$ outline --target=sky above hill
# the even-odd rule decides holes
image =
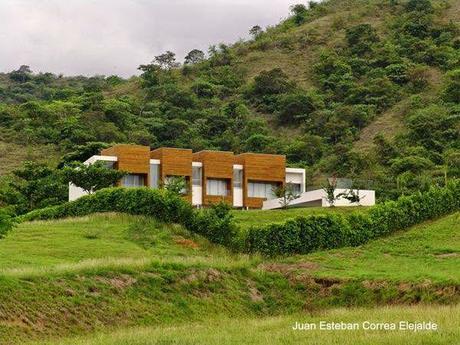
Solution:
[[[180,60],[192,49],[196,48],[206,51],[209,46],[221,42],[229,43],[248,36],[248,30],[254,25],[266,26],[275,24],[288,15],[290,5],[301,2],[294,0],[0,0],[0,39],[2,46],[0,56],[0,72],[6,72],[16,69],[23,64],[29,65],[34,72],[45,71],[70,75],[117,74],[126,77],[136,74],[138,65],[150,62],[154,56],[168,50],[175,52]]]

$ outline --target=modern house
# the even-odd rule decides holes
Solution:
[[[100,155],[91,157],[84,164],[92,164],[97,161],[106,162],[108,167],[125,171],[129,173],[120,182],[120,186],[129,187],[138,187],[145,186],[158,189],[163,183],[167,184],[172,177],[183,177],[189,188],[184,197],[196,206],[206,206],[223,200],[236,208],[261,208],[265,200],[275,198],[273,191],[276,187],[291,182],[297,193],[302,194],[305,190],[305,169],[286,168],[286,156],[278,155],[246,153],[236,155],[232,152],[216,151],[202,151],[194,153],[191,149],[161,148],[151,151],[148,146],[128,145],[117,145],[103,150]],[[69,200],[74,200],[85,194],[80,188],[71,185],[69,191]]]
[[[183,177],[188,187],[183,196],[194,205],[198,207],[224,201],[236,208],[258,209],[262,208],[278,208],[274,191],[279,186],[289,183],[297,194],[301,196],[305,194],[305,169],[287,168],[285,156],[281,155],[246,153],[236,155],[232,152],[206,150],[194,153],[191,149],[167,148],[159,148],[152,151],[148,146],[130,145],[121,144],[102,150],[100,155],[92,156],[84,164],[92,164],[98,161],[105,162],[108,167],[124,171],[128,173],[118,184],[124,187],[143,187],[158,188],[163,184],[167,184],[170,179],[176,177]],[[83,190],[71,184],[69,188],[69,200],[74,200],[86,194]],[[264,207],[264,202],[272,202]]]

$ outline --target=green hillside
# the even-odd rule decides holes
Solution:
[[[296,320],[338,319],[344,309],[325,311],[331,308],[362,307],[366,309],[349,309],[346,318],[350,320],[407,318],[416,321],[420,315],[429,315],[442,325],[442,331],[429,336],[433,343],[447,343],[458,335],[455,325],[456,307],[442,308],[431,304],[458,304],[458,281],[459,226],[458,213],[442,219],[417,226],[406,232],[372,242],[364,246],[271,260],[231,253],[187,232],[178,226],[166,226],[143,217],[111,214],[95,215],[81,218],[23,223],[0,242],[0,298],[2,302],[0,317],[0,339],[2,344],[19,344],[27,339],[43,343],[47,338],[57,343],[66,343],[63,338],[96,332],[111,333],[81,340],[69,339],[67,343],[102,344],[160,344],[178,342],[178,331],[190,327],[195,330],[186,339],[190,345],[208,339],[210,344],[218,344],[223,337],[237,341],[239,336],[236,330],[243,323],[255,326],[254,345],[266,337],[283,340],[279,338],[285,326]],[[370,336],[381,342],[401,339],[403,333],[367,335],[359,332],[349,339],[364,343]],[[333,334],[325,334],[322,343],[329,344]],[[381,305],[399,305],[382,313]],[[211,331],[215,326],[223,327],[218,335]],[[421,343],[422,337],[412,339],[414,344]],[[297,334],[293,334],[292,343],[299,339]],[[162,337],[148,340],[161,333]],[[418,307],[407,308],[410,303]]]
[[[84,160],[108,144],[125,142],[145,145],[187,147],[194,150],[213,149],[287,154],[289,164],[308,168],[308,185],[319,185],[326,176],[352,177],[358,186],[375,188],[380,200],[393,198],[437,184],[442,186],[446,179],[460,176],[459,70],[460,66],[459,6],[456,0],[387,0],[328,0],[321,3],[294,7],[289,18],[272,27],[254,32],[252,39],[231,44],[211,46],[207,55],[195,50],[188,55],[185,65],[178,66],[173,53],[164,53],[139,67],[141,75],[125,80],[116,76],[74,77],[57,76],[50,73],[33,73],[26,65],[0,77],[0,203],[14,206],[16,213],[24,213],[37,205],[24,205],[23,197],[36,199],[40,207],[65,201],[66,186],[56,187],[56,195],[44,201],[41,195],[28,196],[10,180],[24,181],[24,174],[9,175],[26,160],[45,161],[54,171],[46,172],[59,182],[57,167],[74,160]]]

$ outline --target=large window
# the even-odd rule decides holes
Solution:
[[[241,188],[242,186],[243,174],[243,170],[237,169],[236,168],[233,172],[233,186],[237,188]]]
[[[201,186],[202,184],[202,168],[200,167],[193,167],[192,170],[192,184],[195,186]]]
[[[300,195],[302,191],[302,185],[297,183],[290,183],[287,185],[289,185],[291,189],[293,194],[298,195]]]
[[[214,196],[226,196],[227,194],[227,181],[223,179],[207,179],[206,190],[207,188],[207,195]]]
[[[158,164],[151,164],[150,167],[150,184],[151,188],[157,188],[159,187],[160,179],[160,165]]]
[[[133,174],[128,174],[123,177],[121,183],[123,187],[140,187],[144,186],[144,177],[143,175]]]
[[[268,199],[272,199],[276,198],[276,196],[274,192],[277,188],[277,184],[273,183],[263,182],[249,182],[248,185],[248,196],[251,197],[264,198]]]

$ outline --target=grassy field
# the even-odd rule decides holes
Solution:
[[[336,309],[314,315],[299,314],[288,316],[254,319],[219,319],[197,323],[164,327],[148,327],[119,330],[108,334],[102,333],[88,337],[74,338],[47,343],[49,345],[169,345],[175,344],[180,345],[217,344],[221,345],[240,344],[264,345],[269,344],[281,344],[285,345],[294,344],[354,345],[385,344],[418,344],[422,345],[437,344],[456,344],[460,336],[458,325],[460,321],[460,306],[421,306],[401,307],[397,306],[374,309]],[[429,321],[436,323],[440,328],[436,331],[424,331],[414,332],[399,330],[392,331],[386,330],[363,330],[365,320],[375,323],[383,322],[399,324],[400,321],[418,322]],[[315,323],[319,329],[320,321],[334,322],[358,323],[360,330],[329,331],[325,330],[295,331],[291,329],[295,323]]]
[[[158,224],[155,220],[141,217],[117,214],[100,214],[79,218],[71,218],[58,221],[40,221],[29,223],[22,223],[4,239],[0,241],[0,274],[18,276],[46,272],[52,272],[75,271],[86,268],[124,266],[142,266],[155,261],[168,262],[179,262],[194,264],[198,262],[225,262],[238,263],[241,259],[229,254],[226,250],[211,245],[205,240],[200,237],[191,235],[179,226]]]
[[[334,208],[314,207],[309,208],[293,208],[285,210],[261,210],[233,211],[234,218],[239,225],[243,228],[278,222],[282,222],[300,216],[318,215],[332,213],[346,213],[360,211],[365,212],[366,207],[338,207]]]
[[[166,226],[147,218],[114,214],[102,214],[56,221],[41,221],[21,224],[0,242],[0,344],[15,345],[34,340],[41,344],[48,340],[57,344],[192,344],[268,343],[293,344],[314,339],[320,344],[338,343],[340,333],[311,334],[291,332],[288,325],[297,320],[346,318],[356,320],[384,316],[376,306],[399,305],[388,310],[389,320],[407,317],[413,320],[435,318],[444,328],[437,334],[416,335],[410,339],[416,344],[427,338],[428,344],[448,344],[456,334],[452,324],[458,319],[448,316],[459,309],[431,305],[459,303],[459,213],[433,222],[426,223],[391,237],[380,239],[359,248],[345,248],[299,256],[270,259],[233,254],[222,248],[217,247],[177,226]],[[404,335],[397,332],[383,334],[358,332],[350,335],[350,343],[397,343]],[[279,214],[295,216],[307,210],[293,210]],[[270,221],[278,217],[279,210],[267,213]],[[236,216],[253,214],[260,217],[261,212],[242,212]],[[327,312],[333,308],[349,308],[349,314],[343,309]],[[415,308],[403,307],[417,303]],[[321,212],[310,208],[307,212]]]
[[[401,232],[387,238],[379,239],[357,248],[345,248],[314,253],[308,255],[291,257],[283,261],[287,264],[299,265],[311,262],[309,272],[318,277],[332,277],[346,279],[379,279],[383,280],[444,283],[448,282],[460,284],[460,213],[457,213],[436,221],[428,222],[414,227],[408,231]]]

